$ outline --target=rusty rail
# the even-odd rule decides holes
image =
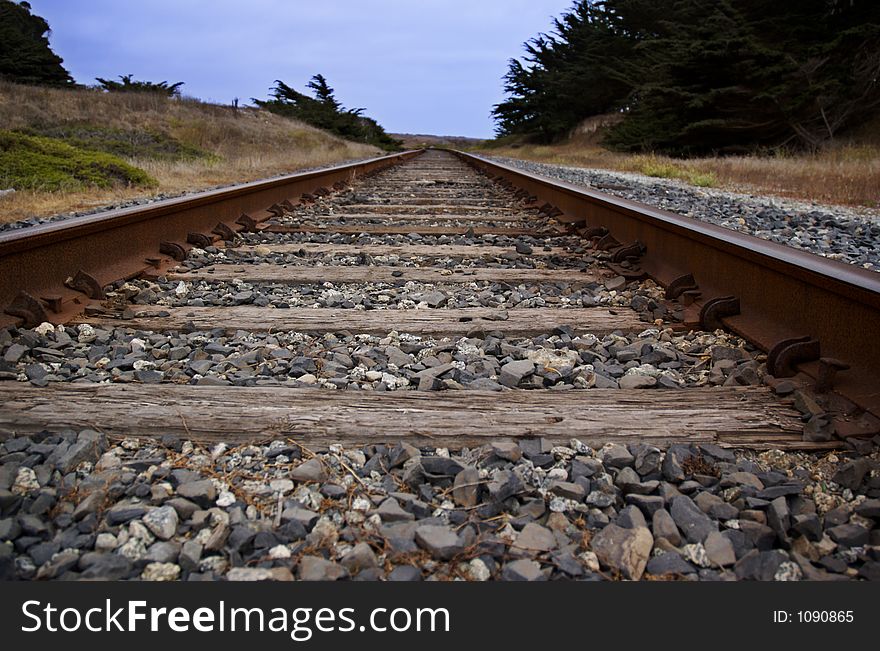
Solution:
[[[174,260],[183,259],[189,246],[205,246],[217,238],[229,238],[232,233],[252,228],[289,204],[310,200],[313,193],[417,156],[420,149],[315,171],[294,174],[137,206],[69,219],[0,234],[0,327],[21,323],[31,324],[42,321],[62,322],[81,311],[87,301],[101,298],[102,286],[120,280],[134,277],[148,269],[159,269]]]
[[[821,391],[831,388],[874,415],[880,417],[880,274],[638,203],[538,175],[472,154],[454,151],[461,158],[486,173],[507,182],[531,195],[545,211],[612,253],[621,274],[631,277],[651,277],[666,288],[668,296],[692,303],[686,314],[691,325],[712,329],[723,325],[768,353],[768,371],[780,378],[799,370],[816,379]]]

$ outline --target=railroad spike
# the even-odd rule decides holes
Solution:
[[[33,327],[49,320],[46,312],[41,303],[34,297],[28,293],[22,290],[3,312],[7,314],[22,319],[24,327]]]
[[[70,288],[82,293],[94,300],[102,300],[106,298],[102,285],[97,279],[82,270],[78,270],[75,276],[66,280],[65,285]]]
[[[50,311],[56,314],[61,312],[63,300],[61,296],[55,295],[48,296],[41,296],[40,301],[48,307]]]
[[[290,211],[294,210],[295,206],[292,204],[290,200],[286,199],[282,201],[277,204],[286,211]]]
[[[236,233],[227,225],[223,222],[218,222],[218,224],[213,228],[211,232],[216,235],[220,236],[223,241],[234,241]]]
[[[688,289],[683,292],[678,298],[680,304],[686,307],[691,305],[696,302],[700,298],[702,294],[699,289]]]
[[[579,234],[586,239],[591,239],[595,237],[601,237],[605,235],[609,232],[607,228],[603,226],[596,226],[592,227],[588,227],[584,229]]]
[[[768,373],[774,377],[792,377],[796,372],[795,368],[797,364],[818,360],[821,355],[821,349],[819,341],[809,336],[803,336],[779,341],[768,352],[766,365]]]
[[[595,248],[599,250],[606,251],[616,248],[621,246],[621,243],[614,238],[610,233],[606,232],[595,244]]]
[[[711,331],[725,328],[721,318],[733,316],[740,314],[740,302],[739,298],[732,296],[727,296],[710,299],[701,307],[699,318],[701,326],[704,330]]]
[[[668,284],[665,290],[665,297],[670,300],[677,299],[686,292],[698,289],[698,286],[692,274],[688,273],[680,276],[676,278]]]
[[[840,360],[833,358],[823,357],[819,359],[819,370],[815,388],[818,393],[823,393],[833,390],[834,379],[838,371],[844,371],[849,369],[850,365]]]
[[[304,203],[313,203],[316,199],[315,195],[308,193],[303,193],[301,196],[301,201]]]
[[[178,243],[167,241],[161,241],[159,252],[170,257],[177,261],[182,261],[186,259],[186,250]]]
[[[242,226],[244,232],[256,232],[257,228],[257,223],[255,220],[245,213],[242,213],[236,221],[236,223]],[[269,210],[271,211],[271,206]]]
[[[213,245],[213,239],[206,234],[195,232],[190,232],[187,236],[187,241],[188,243],[203,249]]]
[[[271,213],[275,217],[280,217],[284,215],[285,211],[284,207],[278,203],[273,203],[275,204],[270,205],[266,210]],[[248,215],[248,219],[252,219],[249,217]]]
[[[624,246],[616,250],[612,255],[612,262],[619,263],[628,260],[636,260],[643,256],[647,250],[645,245],[637,240],[633,243],[627,246]]]

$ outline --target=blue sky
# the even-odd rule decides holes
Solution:
[[[95,77],[113,78],[130,73],[138,79],[184,81],[183,93],[223,104],[238,96],[244,102],[253,97],[264,98],[276,78],[301,90],[313,73],[324,73],[345,107],[363,107],[389,131],[485,137],[492,135],[491,106],[503,99],[502,80],[509,58],[522,54],[522,42],[550,28],[552,19],[572,5],[571,0],[141,0],[30,0],[34,12],[46,18],[52,29],[51,44],[79,83],[92,83]]]

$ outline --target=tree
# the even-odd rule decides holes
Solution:
[[[365,142],[389,150],[400,149],[401,142],[390,137],[374,119],[363,116],[364,108],[345,109],[335,97],[334,92],[323,75],[316,74],[307,85],[313,92],[314,98],[301,93],[280,80],[275,80],[275,87],[270,91],[273,99],[265,101],[254,99],[254,103],[261,107],[276,113],[292,117],[350,140]]]
[[[129,74],[123,76],[119,76],[120,82],[100,78],[96,78],[101,88],[108,92],[124,92],[155,93],[169,97],[180,96],[180,88],[185,82],[177,82],[171,85],[167,81],[155,82],[133,80],[133,75]]]
[[[512,60],[504,82],[509,98],[493,108],[500,135],[521,134],[547,141],[564,137],[585,118],[604,113],[618,113],[624,117],[610,131],[605,142],[626,151],[658,151],[686,155],[707,152],[734,152],[758,148],[799,147],[815,148],[880,113],[880,4],[874,0],[668,0],[580,0],[555,23],[552,35],[541,34],[527,43],[524,60]]]
[[[51,50],[48,38],[50,32],[49,25],[42,17],[32,14],[30,5],[26,2],[17,3],[10,0],[0,0],[0,77],[19,83],[27,84],[61,86],[70,85],[74,82],[67,70],[62,66],[63,60]]]

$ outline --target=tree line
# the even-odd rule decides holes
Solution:
[[[498,136],[518,135],[546,143],[562,139],[587,117],[608,114],[619,116],[604,138],[607,145],[625,151],[656,151],[679,154],[748,152],[763,148],[816,148],[880,114],[880,3],[875,0],[581,0],[554,22],[551,34],[541,34],[524,44],[526,55],[521,59],[511,59],[504,81],[508,98],[493,108]]]

